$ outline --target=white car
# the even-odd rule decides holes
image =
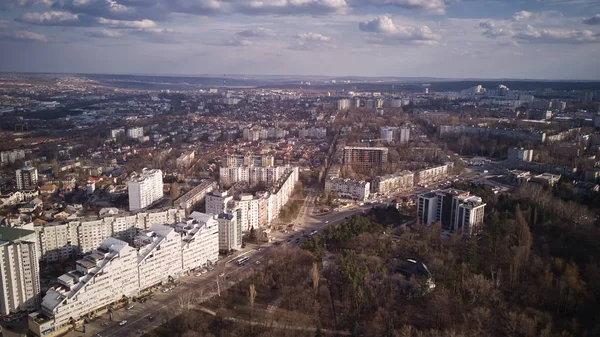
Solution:
[[[125,326],[123,325],[127,324],[127,320],[123,320],[120,322],[119,323],[120,326]]]

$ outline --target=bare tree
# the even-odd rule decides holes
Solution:
[[[311,276],[313,287],[314,290],[317,291],[319,285],[319,281],[320,277],[317,264],[316,262],[313,262],[311,272]]]
[[[255,286],[253,283],[249,285],[249,287],[248,300],[251,307],[250,314],[250,321],[249,319],[250,330],[252,330],[252,318],[253,310],[255,299],[257,295],[256,288],[255,290]]]

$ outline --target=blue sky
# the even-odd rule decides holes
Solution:
[[[0,0],[0,71],[116,73],[155,74],[255,74],[395,76],[420,76],[454,78],[515,78],[600,80],[600,0],[201,0]]]

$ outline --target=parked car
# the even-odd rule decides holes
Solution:
[[[123,320],[120,322],[119,323],[120,326],[125,326],[123,325],[127,324],[128,321],[127,320]]]
[[[126,310],[130,310],[134,308],[134,305],[129,305],[126,309]]]

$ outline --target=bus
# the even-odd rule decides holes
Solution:
[[[249,261],[250,258],[248,257],[243,257],[237,260],[237,264],[240,266],[242,266],[248,261]]]

